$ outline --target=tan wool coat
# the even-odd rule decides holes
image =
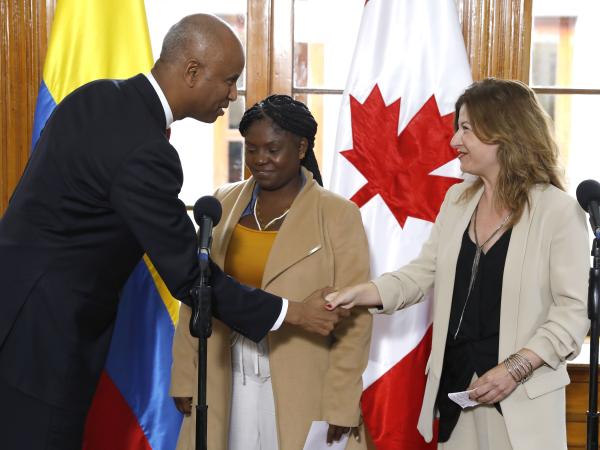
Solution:
[[[277,420],[279,450],[302,450],[311,422],[323,420],[336,425],[357,426],[360,422],[359,402],[362,391],[362,373],[367,363],[371,332],[371,316],[365,312],[355,313],[335,329],[334,336],[326,337],[314,335],[284,323],[280,329],[269,333],[270,365]],[[303,168],[306,183],[294,201],[276,237],[266,265],[261,288],[292,301],[301,301],[317,289],[327,286],[338,288],[369,280],[369,259],[368,246],[359,210],[354,204],[320,187]],[[230,329],[214,318],[212,335],[208,340],[207,402],[208,406],[208,448],[212,450],[227,450],[231,393],[231,372]],[[172,376],[170,396],[196,397],[197,341],[191,337],[188,330],[190,308],[182,305],[174,342]],[[211,255],[216,264],[223,268],[229,240],[234,229],[251,198],[255,183],[251,179],[220,188],[215,194],[223,206],[223,218],[215,229]],[[184,418],[177,450],[194,449],[194,416]],[[363,435],[360,444],[351,438],[347,449],[367,449]]]
[[[530,203],[517,223],[513,226],[503,274],[499,336],[499,362],[522,348],[527,348],[538,354],[546,364],[536,370],[530,379],[516,388],[500,405],[513,450],[566,450],[565,387],[569,382],[565,361],[574,358],[579,352],[589,326],[587,315],[587,294],[589,263],[588,233],[584,213],[575,200],[562,191],[550,185],[538,185],[530,191]],[[428,239],[418,258],[399,270],[382,276],[375,281],[383,301],[383,312],[391,312],[418,302],[434,284],[432,351],[426,368],[427,382],[418,425],[419,431],[428,442],[432,439],[432,426],[435,415],[434,407],[442,370],[457,260],[463,235],[482,193],[482,189],[467,202],[457,200],[470,183],[464,182],[450,188]]]

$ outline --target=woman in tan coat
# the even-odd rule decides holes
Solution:
[[[223,218],[214,231],[212,257],[216,264],[241,281],[295,301],[325,286],[340,287],[367,280],[369,276],[369,258],[367,242],[358,208],[350,202],[322,188],[320,176],[312,148],[317,125],[306,106],[288,96],[274,95],[255,105],[245,113],[240,124],[240,132],[245,138],[245,161],[253,176],[245,181],[222,187],[215,194],[223,205]],[[362,374],[367,362],[371,330],[371,317],[363,312],[354,314],[339,325],[331,337],[321,337],[283,326],[258,344],[243,338],[217,320],[213,324],[213,334],[208,341],[208,447],[212,450],[262,449],[301,450],[313,421],[325,421],[329,424],[328,441],[337,440],[350,431],[358,436],[349,440],[348,449],[364,449],[359,404],[362,388]],[[190,309],[182,304],[173,350],[174,359],[170,392],[182,412],[190,412],[191,398],[196,396],[196,375],[197,341],[188,334]],[[194,414],[184,418],[178,444],[180,450],[194,448]]]
[[[439,417],[439,450],[566,450],[565,385],[569,383],[565,362],[578,354],[588,327],[586,306],[589,259],[588,234],[584,214],[576,201],[565,193],[557,164],[558,150],[551,136],[549,120],[529,87],[517,81],[486,79],[469,87],[456,104],[455,134],[450,144],[458,151],[462,171],[476,176],[476,180],[453,186],[447,194],[431,233],[418,258],[397,271],[328,296],[332,307],[363,305],[376,307],[371,311],[389,313],[420,301],[427,290],[434,286],[432,351],[427,367],[427,381],[418,427],[427,442],[433,438],[433,418]],[[480,405],[462,410],[448,398],[448,393],[466,390]]]

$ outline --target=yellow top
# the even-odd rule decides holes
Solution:
[[[262,284],[263,273],[274,241],[277,235],[277,231],[264,231],[254,230],[237,223],[233,233],[227,251],[225,261],[225,272],[244,284],[255,287],[260,288]]]

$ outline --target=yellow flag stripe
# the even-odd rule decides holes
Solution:
[[[169,314],[174,325],[174,326],[178,323],[180,302],[173,297],[147,255],[145,254],[143,258],[146,265],[152,277],[157,290]]]
[[[145,9],[143,0],[58,0],[44,68],[44,80],[54,100],[58,103],[73,90],[90,81],[105,78],[127,78],[141,72],[147,72],[152,66],[153,60]]]

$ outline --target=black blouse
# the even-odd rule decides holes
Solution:
[[[470,384],[474,373],[480,376],[498,364],[499,329],[502,285],[504,266],[511,234],[511,230],[506,231],[494,245],[481,255],[476,277],[470,296],[467,301],[467,296],[476,246],[468,236],[468,226],[463,235],[462,243],[458,258],[442,373],[436,403],[439,414],[439,442],[447,442],[457,422],[461,412],[461,407],[448,398],[447,393],[466,390]],[[454,337],[459,325],[460,317],[464,307],[464,313],[458,334]],[[495,405],[500,412],[499,404]]]

